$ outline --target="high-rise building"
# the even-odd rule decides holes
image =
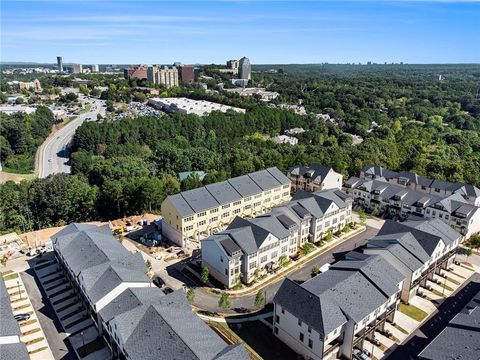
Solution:
[[[184,83],[188,83],[190,84],[194,82],[195,80],[195,73],[194,66],[190,65],[182,65],[180,69],[180,73],[181,81]]]
[[[147,69],[148,69],[147,65],[140,65],[136,66],[130,66],[126,69],[124,71],[124,77],[127,79],[135,78],[136,79],[147,79]]]
[[[153,65],[155,66],[148,67],[147,73],[147,79],[154,84],[159,84],[164,86],[168,88],[168,87],[179,86],[179,73],[177,68],[173,67]]]
[[[57,68],[59,72],[63,72],[63,58],[61,56],[57,56]]]
[[[99,66],[98,64],[94,64],[93,66],[92,64],[91,71],[94,72],[99,72]]]
[[[239,61],[237,60],[228,60],[226,64],[228,69],[233,70],[236,72],[238,72],[239,66]]]
[[[73,64],[72,68],[72,72],[75,74],[84,72],[83,71],[83,68],[82,64]]]
[[[239,64],[239,78],[242,79],[246,79],[251,80],[251,66],[250,61],[248,58],[244,57],[240,59]]]

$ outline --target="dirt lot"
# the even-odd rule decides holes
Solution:
[[[0,172],[0,184],[6,182],[10,180],[15,182],[18,183],[22,181],[23,180],[30,180],[36,177],[35,176],[34,174],[21,174],[9,173],[1,171]]]

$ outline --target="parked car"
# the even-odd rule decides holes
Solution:
[[[371,360],[371,358],[364,352],[357,348],[354,348],[353,351],[353,356],[355,359],[362,360]]]
[[[17,322],[26,321],[30,319],[30,315],[28,314],[18,314],[14,316],[14,317]]]
[[[152,282],[158,287],[161,288],[165,283],[161,277],[159,276],[155,276]]]

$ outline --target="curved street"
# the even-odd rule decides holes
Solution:
[[[105,114],[105,108],[101,100],[97,99],[88,99],[91,106],[90,110],[84,113],[79,115],[73,120],[57,131],[53,131],[50,135],[38,149],[36,157],[36,165],[35,163],[36,172],[40,178],[44,178],[51,174],[62,173],[70,173],[70,166],[65,163],[68,162],[68,147],[72,139],[77,128],[85,121],[95,121],[99,112],[103,117]],[[79,101],[85,105],[86,101],[85,97],[79,93]]]

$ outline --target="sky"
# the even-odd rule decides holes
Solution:
[[[259,0],[167,1],[38,0],[34,1],[0,0],[1,29],[0,60],[4,62],[13,61],[25,61],[54,63],[57,56],[63,56],[64,63],[103,64],[169,64],[177,61],[188,64],[223,63],[227,60],[248,56],[253,64],[315,63],[387,62],[422,63],[480,63],[480,1],[427,0],[371,0],[263,1]]]

